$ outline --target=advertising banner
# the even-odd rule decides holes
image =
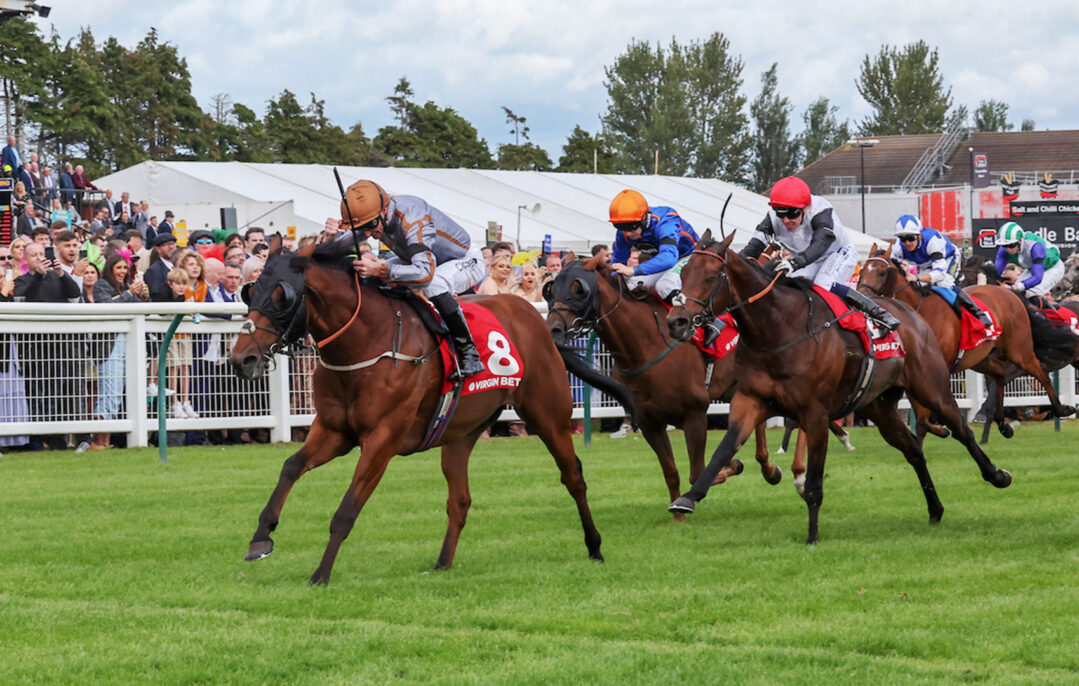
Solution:
[[[990,186],[990,178],[988,158],[987,154],[974,152],[972,156],[972,161],[973,175],[972,184],[974,189],[984,188]]]
[[[997,251],[995,244],[996,233],[1000,226],[1009,221],[1015,221],[1026,231],[1035,233],[1056,246],[1060,251],[1061,259],[1065,260],[1079,248],[1079,214],[1073,215],[1054,215],[1005,218],[996,218],[974,219],[971,241],[973,253],[988,259],[994,259]]]

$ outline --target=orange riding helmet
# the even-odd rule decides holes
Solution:
[[[348,187],[341,205],[341,229],[360,229],[378,217],[382,211],[389,204],[390,196],[378,184],[368,180],[359,180]]]
[[[648,212],[649,206],[643,195],[636,191],[626,189],[617,194],[610,205],[610,217],[609,221],[613,224],[623,224],[640,222]]]

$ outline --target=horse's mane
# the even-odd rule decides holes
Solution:
[[[335,240],[316,245],[310,256],[311,260],[318,264],[345,271],[351,271],[355,252],[355,243],[345,240]]]

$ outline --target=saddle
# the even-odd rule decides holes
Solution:
[[[416,312],[427,331],[436,338],[445,338],[448,334],[448,330],[434,306],[430,301],[417,295],[412,289],[402,286],[390,286],[383,283],[379,287],[382,294],[391,299],[404,301]]]

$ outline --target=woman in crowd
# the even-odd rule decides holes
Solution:
[[[483,281],[477,290],[478,295],[510,294],[516,286],[510,256],[500,255],[493,258],[488,271],[488,278]]]
[[[174,265],[185,270],[191,280],[185,295],[185,301],[192,302],[206,302],[208,288],[204,278],[205,274],[205,262],[203,257],[197,252],[190,250],[184,250],[175,260]]]
[[[531,302],[542,302],[541,283],[539,276],[539,269],[534,262],[527,262],[522,265],[521,274],[521,281],[512,289],[512,293],[521,297]]]
[[[94,296],[94,286],[99,282],[100,274],[97,265],[90,261],[82,277],[82,291],[79,298],[79,302],[84,303],[92,303],[96,302]]]
[[[121,406],[125,383],[126,349],[126,333],[102,334],[97,336],[93,356],[97,365],[98,381],[97,399],[93,411],[93,417],[98,420],[111,420],[117,418]],[[149,301],[149,289],[143,281],[134,282],[130,266],[123,256],[115,254],[106,259],[104,273],[96,281],[93,287],[93,299],[89,302],[100,303],[133,303]],[[103,450],[111,447],[111,433],[96,433],[90,446],[90,450]],[[91,266],[86,273],[93,271],[96,276],[96,269]],[[84,274],[84,287],[88,281]]]
[[[260,258],[252,257],[245,260],[242,267],[242,283],[245,284],[257,280],[264,268],[265,262]]]
[[[12,258],[10,267],[13,269],[15,279],[29,271],[24,259],[25,247],[30,241],[29,237],[19,236],[12,241],[10,248]]]
[[[29,410],[25,392],[25,382],[20,372],[18,361],[18,353],[15,341],[16,336],[6,333],[0,333],[0,422],[21,422],[29,420]],[[0,245],[0,302],[11,302],[14,285],[14,280],[16,275],[11,267],[13,263],[11,251],[7,247]],[[0,447],[13,447],[26,445],[29,441],[29,436],[0,436]]]

